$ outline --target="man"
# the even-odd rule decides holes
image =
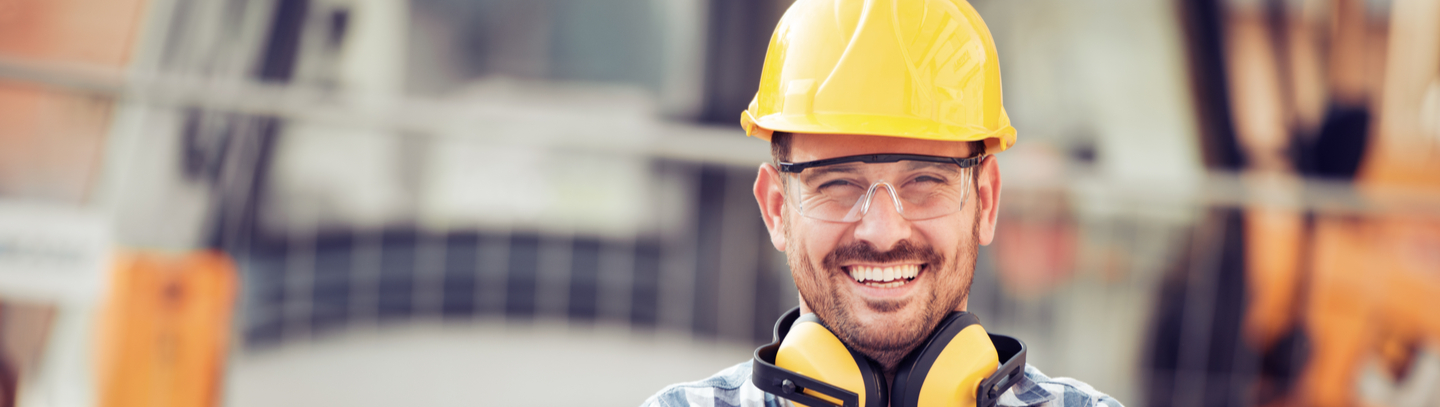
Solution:
[[[844,345],[877,363],[889,383],[902,359],[923,342],[949,312],[966,310],[978,246],[992,242],[1002,183],[994,154],[1011,146],[1017,138],[1001,105],[1000,77],[993,41],[981,18],[965,0],[799,0],[786,12],[771,40],[757,96],[741,117],[747,135],[770,140],[775,163],[762,164],[753,190],[775,249],[785,252],[800,295],[801,313],[815,313]],[[701,381],[671,385],[646,401],[645,406],[779,406],[785,402],[751,384],[752,362],[742,363]],[[1049,378],[1027,366],[1021,380],[998,399],[1001,406],[1119,406],[1117,401],[1076,380]]]

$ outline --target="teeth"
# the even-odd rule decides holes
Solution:
[[[858,282],[868,282],[867,284],[874,286],[887,288],[902,285],[909,279],[915,278],[918,274],[920,266],[913,264],[884,267],[851,266],[849,269],[850,276]]]
[[[881,288],[892,288],[902,286],[907,282],[901,281],[895,281],[897,282],[880,283],[871,285]]]

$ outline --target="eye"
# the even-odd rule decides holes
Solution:
[[[846,180],[842,179],[837,179],[824,182],[815,189],[822,191],[832,190],[847,187],[854,187],[857,185]]]
[[[930,175],[920,175],[915,177],[910,181],[913,183],[925,185],[942,185],[948,183],[947,179],[938,176]]]

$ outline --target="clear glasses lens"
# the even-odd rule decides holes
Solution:
[[[954,164],[903,161],[892,163],[852,163],[810,168],[800,173],[786,173],[787,198],[802,216],[823,221],[856,222],[879,204],[891,204],[905,219],[914,220],[930,219],[955,213],[963,208],[972,182],[974,167],[962,168]]]

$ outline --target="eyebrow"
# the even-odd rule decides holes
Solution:
[[[907,163],[906,170],[929,169],[938,169],[943,170],[949,173],[958,173],[960,168],[957,166],[950,163],[942,163],[906,160]]]
[[[850,165],[841,165],[814,167],[808,169],[804,174],[802,179],[807,181],[827,175],[836,174],[858,174],[863,165],[848,164]],[[951,174],[959,173],[960,168],[950,163],[945,163],[918,161],[902,160],[907,162],[904,171],[927,170],[936,170]]]
[[[854,174],[859,172],[859,166],[853,165],[840,165],[836,166],[812,167],[804,179],[808,180],[825,175],[835,173]]]

